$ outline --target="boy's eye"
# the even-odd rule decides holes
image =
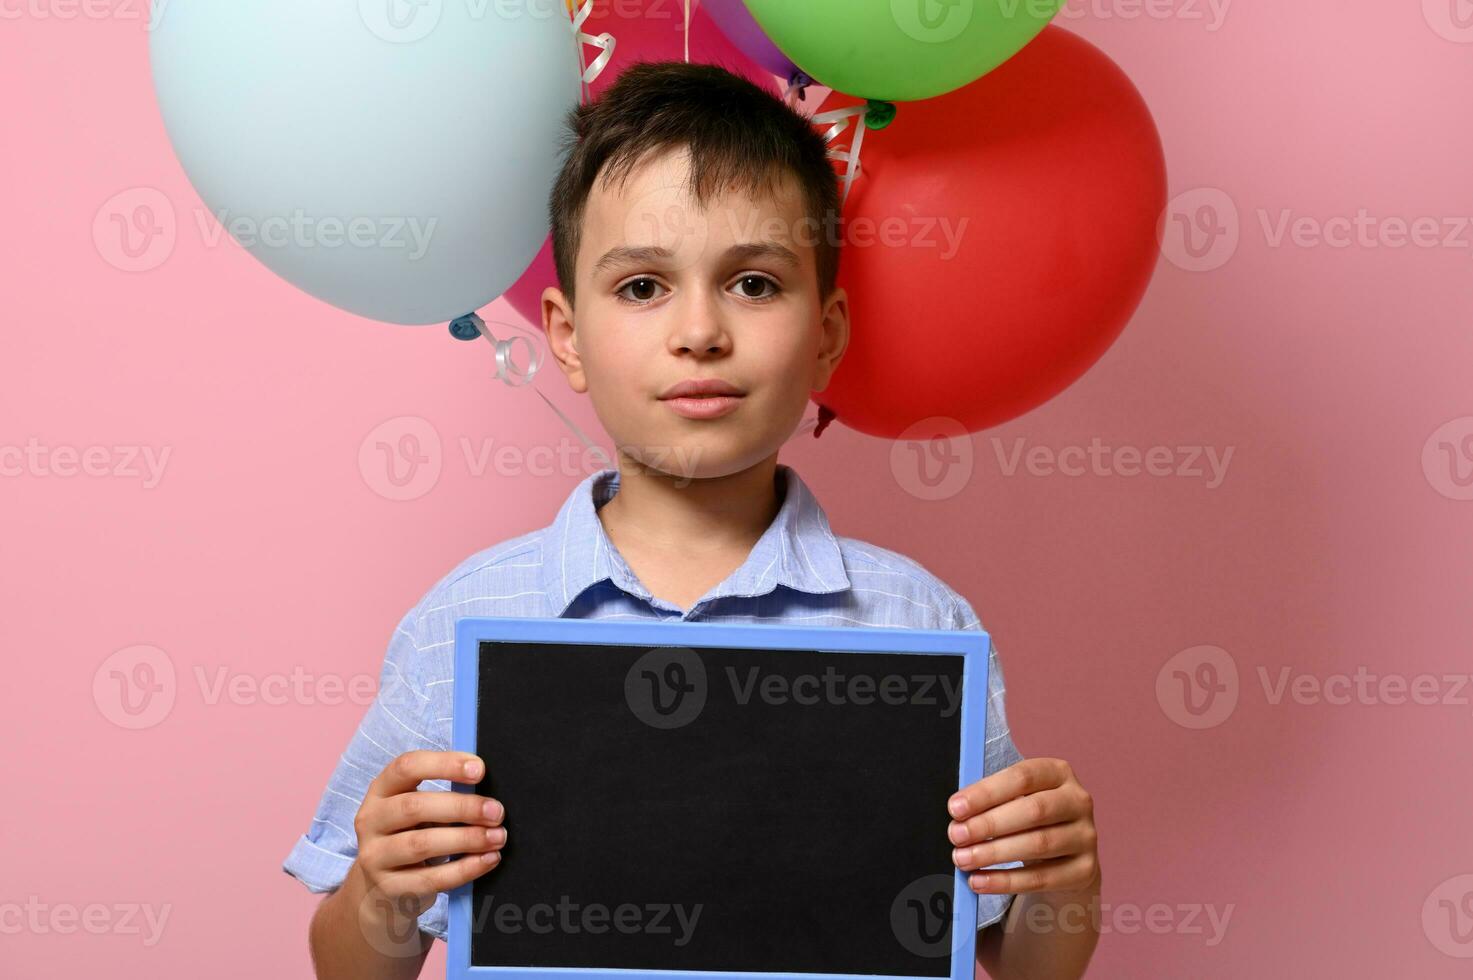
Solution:
[[[651,295],[644,295],[645,291],[654,288],[663,288],[658,282],[648,277],[643,277],[632,280],[620,287],[615,294],[626,302],[641,304],[652,301],[657,296]],[[638,295],[624,299],[626,292],[632,289],[637,290]]]
[[[770,299],[776,296],[781,290],[780,284],[769,276],[756,274],[749,274],[742,277],[737,286],[744,298],[754,300]],[[761,291],[764,286],[770,286],[773,292],[764,294]],[[756,290],[755,294],[748,290]]]

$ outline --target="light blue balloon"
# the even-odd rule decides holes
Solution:
[[[176,154],[204,203],[231,235],[275,273],[321,300],[371,319],[406,324],[442,323],[484,306],[511,286],[536,256],[548,234],[547,199],[557,173],[564,115],[581,97],[578,52],[565,0],[155,0],[151,61],[158,104]]]

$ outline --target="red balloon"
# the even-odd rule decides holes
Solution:
[[[591,98],[601,95],[629,65],[642,61],[684,61],[686,36],[681,5],[643,0],[637,17],[617,12],[608,5],[599,3],[581,29],[593,36],[606,31],[616,35],[615,54],[589,87]],[[693,5],[689,37],[691,62],[720,65],[781,97],[785,85],[731,43],[706,13]],[[541,324],[541,294],[546,287],[557,285],[550,234],[540,251],[519,279],[503,295],[516,312],[535,326]],[[589,45],[585,55],[590,64],[601,52]]]
[[[1166,204],[1166,173],[1160,139],[1150,112],[1128,77],[1099,48],[1052,24],[1011,59],[970,85],[931,100],[902,103],[889,127],[866,132],[860,166],[838,232],[843,244],[839,283],[848,293],[852,340],[829,386],[814,399],[840,422],[863,433],[895,439],[922,419],[953,419],[971,433],[1007,421],[1049,400],[1081,376],[1114,342],[1142,298],[1157,259],[1156,223]],[[835,93],[818,111],[860,104],[859,100]]]

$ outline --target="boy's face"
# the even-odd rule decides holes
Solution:
[[[774,456],[799,424],[811,393],[825,389],[849,339],[847,303],[842,289],[819,302],[814,244],[822,230],[805,221],[798,181],[787,174],[773,195],[752,199],[740,190],[719,193],[702,209],[686,193],[689,154],[682,149],[651,158],[635,168],[621,188],[596,183],[587,203],[576,262],[576,315],[559,288],[543,293],[543,318],[552,351],[574,391],[590,393],[597,414],[621,454],[645,466],[684,478],[711,478],[739,472]],[[725,380],[743,393],[724,414],[711,414],[712,403],[694,406],[661,398],[670,387],[684,380]]]

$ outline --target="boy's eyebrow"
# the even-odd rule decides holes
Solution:
[[[624,263],[644,263],[673,258],[673,252],[662,246],[620,246],[608,250],[595,264],[592,271],[596,274],[610,267]],[[728,260],[763,258],[771,258],[797,269],[801,266],[800,258],[792,250],[777,242],[761,241],[762,242],[739,243],[727,249],[724,258]]]

